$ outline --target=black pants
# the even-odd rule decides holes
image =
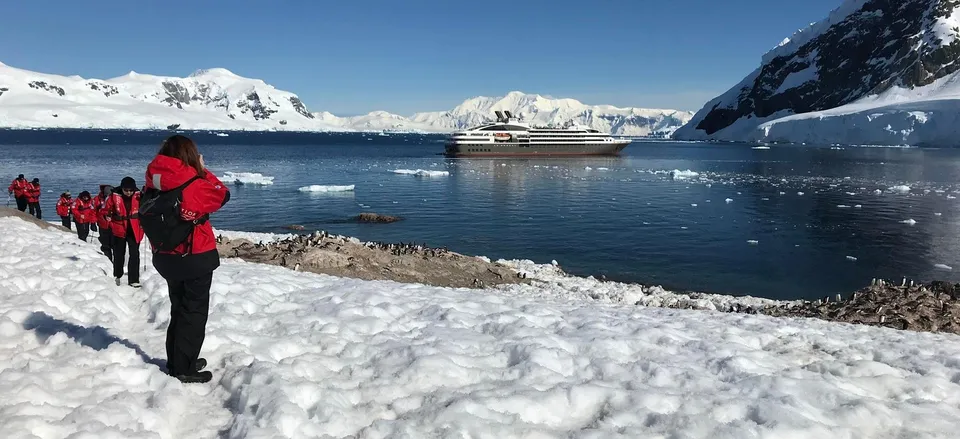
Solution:
[[[104,228],[100,228],[99,242],[101,243],[101,251],[106,255],[108,259],[113,260],[113,237],[112,230],[109,226]]]
[[[16,199],[17,209],[22,212],[26,211],[27,210],[28,202],[26,197],[22,196],[20,197],[16,197]]]
[[[123,264],[126,255],[126,251],[129,247],[130,252],[127,272],[128,276],[128,284],[139,283],[139,265],[140,261],[139,246],[133,233],[128,232],[126,238],[114,237],[113,242],[113,254],[114,278],[122,278],[124,274]]]
[[[30,215],[34,215],[37,219],[42,219],[40,203],[39,202],[35,202],[33,203],[28,203],[29,213]]]
[[[70,216],[60,216],[61,219],[63,227],[69,228],[70,230],[71,226]]]
[[[187,280],[167,280],[169,294],[171,302],[171,319],[168,327],[166,340],[167,362],[168,372],[173,376],[193,373],[196,369],[196,362],[199,357],[205,337],[205,328],[207,321],[213,272],[198,278]]]
[[[86,242],[90,231],[90,224],[83,224],[77,223],[77,231],[79,239]]]

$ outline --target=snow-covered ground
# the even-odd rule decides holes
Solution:
[[[960,422],[960,337],[803,320],[617,305],[514,296],[499,290],[463,290],[338,278],[227,259],[216,273],[204,353],[216,378],[209,385],[183,385],[162,373],[164,333],[170,313],[164,281],[149,267],[141,291],[113,285],[107,260],[72,234],[43,230],[20,219],[2,218],[0,226],[0,368],[0,420],[4,437],[191,438],[228,437],[489,437],[660,437],[715,438],[776,437],[915,438],[954,437]]]

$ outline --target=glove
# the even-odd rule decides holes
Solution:
[[[139,214],[135,212],[127,218],[131,219],[137,219],[139,218]]]

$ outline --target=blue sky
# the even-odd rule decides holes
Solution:
[[[199,68],[224,67],[244,76],[259,78],[277,87],[299,94],[311,110],[348,115],[384,110],[406,115],[419,111],[446,110],[476,95],[497,96],[512,90],[578,99],[586,103],[696,110],[708,99],[723,92],[759,65],[761,55],[797,29],[827,16],[840,0],[684,0],[504,1],[466,2],[451,0],[254,1],[106,0],[90,2],[8,1],[0,18],[0,60],[8,65],[43,72],[107,79],[133,71],[163,75],[184,76]]]

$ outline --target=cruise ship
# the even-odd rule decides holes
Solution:
[[[595,129],[576,126],[561,128],[534,127],[522,122],[508,111],[495,111],[496,121],[451,134],[445,142],[445,155],[449,157],[457,157],[550,156],[616,156],[632,142],[628,139],[615,139],[610,135]]]

